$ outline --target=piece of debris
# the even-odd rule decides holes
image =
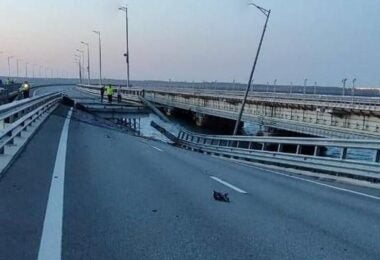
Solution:
[[[157,211],[157,209],[153,209],[152,212],[156,213]]]
[[[228,196],[228,193],[224,193],[218,192],[214,190],[213,193],[213,198],[218,201],[226,202],[230,202],[230,200]]]

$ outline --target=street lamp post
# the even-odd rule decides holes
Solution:
[[[315,80],[314,85],[314,89],[313,94],[316,95],[317,91],[317,83]]]
[[[3,54],[2,50],[1,52],[0,50],[0,54]]]
[[[16,77],[19,77],[19,63],[21,60],[22,59],[17,59],[16,62]]]
[[[342,81],[343,85],[342,94],[342,96],[345,96],[346,93],[345,92],[346,86],[347,78],[344,78]]]
[[[81,67],[81,64],[80,59],[76,60],[75,59],[75,64],[78,64],[78,68],[79,74],[78,73],[79,77],[79,82],[82,83]]]
[[[94,30],[93,32],[98,35],[99,47],[99,84],[102,85],[102,60],[101,43],[101,35],[100,31],[96,31]]]
[[[306,92],[306,88],[308,79],[306,77],[304,80],[304,86],[303,93],[305,96]]]
[[[90,72],[90,59],[89,48],[89,44],[90,43],[86,42],[81,41],[81,42],[84,46],[85,44],[87,48],[87,64],[88,80],[88,85],[91,85]]]
[[[82,74],[82,79],[85,73],[84,72],[85,71],[84,68],[84,51],[79,49],[76,49],[76,52],[77,50],[80,54],[81,52],[81,58],[82,56],[81,60],[82,60],[81,64],[81,68],[83,72]]]
[[[129,61],[129,31],[128,26],[129,28],[128,17],[128,9],[127,5],[124,7],[120,7],[119,10],[124,11],[126,15],[126,53],[124,54],[126,59],[127,69],[127,86],[129,89],[130,83],[130,78]]]
[[[82,69],[81,60],[81,56],[79,55],[75,55],[76,58],[78,58],[77,63],[79,66],[79,80],[81,84],[82,82]]]
[[[28,64],[30,63],[26,62],[25,65],[25,77],[28,78]]]
[[[32,74],[33,78],[37,77],[35,75],[35,68],[37,65],[38,64],[33,64],[32,67]]]
[[[9,79],[11,75],[11,59],[14,57],[12,56],[8,56],[8,75]]]
[[[253,66],[247,86],[244,98],[242,102],[236,123],[234,128],[233,135],[236,135],[238,131],[241,120],[243,113],[249,90],[251,86],[253,77],[258,59],[263,41],[265,34],[268,22],[270,16],[271,10],[267,10],[253,3],[249,4],[259,9],[266,17],[266,20],[263,29],[259,45],[257,51]]]
[[[355,84],[357,80],[355,77],[352,82],[352,89],[351,93],[352,97],[352,104],[354,102],[355,90]]]
[[[290,82],[290,96],[293,92],[293,82]]]
[[[277,79],[275,79],[273,83],[273,92],[276,93],[276,89]]]

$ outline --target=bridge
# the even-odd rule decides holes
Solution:
[[[352,138],[380,138],[380,98],[331,96],[325,95],[308,95],[296,94],[290,95],[282,93],[252,93],[249,97],[243,115],[243,120],[256,122],[267,128],[284,130],[304,134],[323,137]],[[142,96],[147,100],[160,105],[164,105],[169,113],[174,109],[180,109],[194,112],[194,117],[198,125],[203,125],[213,116],[228,122],[232,125],[236,119],[243,94],[243,91],[208,90],[180,89],[171,88],[143,89],[136,88],[132,90],[123,89],[123,94],[135,101],[138,96]],[[98,86],[81,86],[82,90],[94,94],[99,94]]]
[[[173,134],[164,126],[155,126],[171,140],[166,143],[139,136],[133,127],[117,124],[109,117],[122,118],[122,113],[146,111],[145,101],[170,113],[174,109],[192,110],[200,126],[210,116],[232,121],[236,115],[241,93],[230,91],[196,91],[189,89],[123,89],[123,103],[112,105],[100,103],[98,86],[57,85],[35,89],[31,98],[0,106],[0,170],[1,174],[0,189],[0,259],[269,259],[378,259],[380,255],[378,244],[380,238],[379,141],[379,100],[369,98],[343,98],[332,96],[275,95],[270,97],[255,93],[250,95],[244,120],[254,120],[268,127],[323,137],[313,139],[301,137],[287,138],[201,135],[182,129]],[[348,154],[351,149],[363,149],[372,153],[369,160],[350,158]],[[229,193],[230,203],[215,201],[212,196],[214,190]],[[324,157],[320,151],[326,147],[338,147],[338,158]]]

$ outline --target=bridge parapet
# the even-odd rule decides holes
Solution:
[[[178,134],[177,143],[182,147],[203,152],[257,163],[275,165],[300,169],[305,169],[325,173],[333,173],[363,179],[367,179],[378,182],[380,181],[380,141],[353,140],[314,138],[295,138],[273,137],[233,136],[218,136],[198,134],[183,130]],[[372,152],[372,161],[370,158],[368,161],[347,157],[348,152],[353,150],[363,150]],[[335,158],[327,157],[320,149],[328,147],[333,147],[340,150],[340,158]],[[304,152],[305,148],[308,148],[308,152]]]
[[[254,93],[249,96],[243,115],[243,121],[253,121],[268,127],[323,137],[352,138],[362,138],[373,139],[380,138],[380,100],[376,98],[357,97],[353,99],[350,97],[302,95],[291,95],[279,94],[270,96],[260,93]],[[136,88],[130,89],[122,88],[123,97],[138,100],[139,95],[151,102],[169,107],[192,111],[197,113],[235,120],[241,104],[242,93],[234,91],[203,91],[187,89],[148,89]],[[90,86],[80,86],[86,91],[98,91],[98,87]]]

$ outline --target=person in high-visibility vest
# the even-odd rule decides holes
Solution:
[[[30,85],[29,85],[28,81],[26,81],[22,84],[21,89],[21,90],[23,94],[23,98],[26,99],[24,98],[29,98],[30,89]]]
[[[108,102],[111,103],[112,103],[112,100],[114,92],[113,86],[111,84],[107,86],[106,89],[106,93],[108,98]]]

